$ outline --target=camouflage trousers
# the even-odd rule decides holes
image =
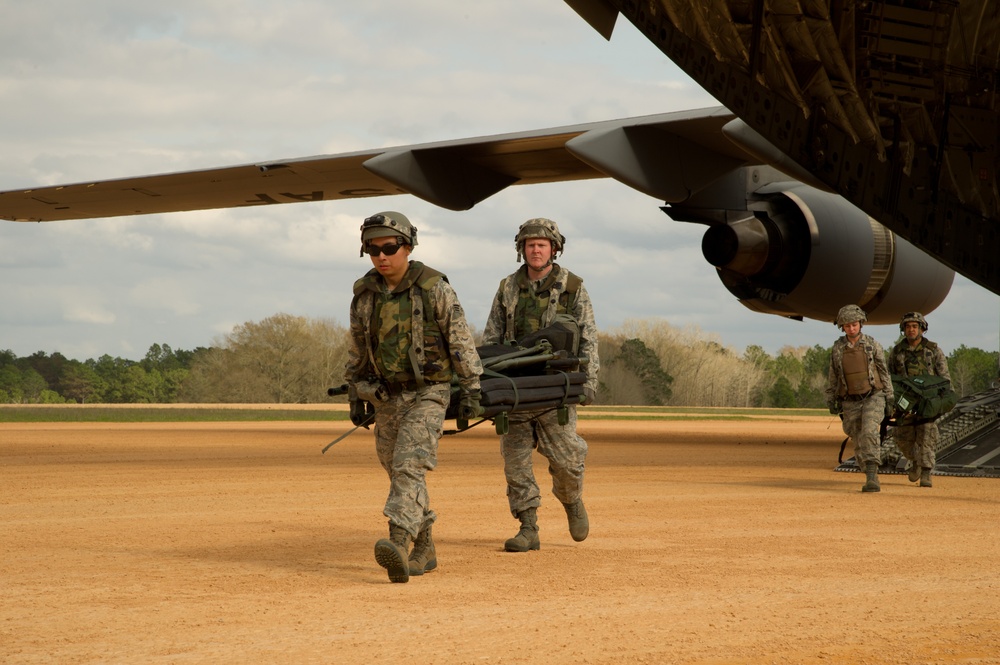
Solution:
[[[445,413],[450,396],[449,384],[436,384],[417,391],[407,391],[391,396],[387,403],[376,405],[375,428],[376,450],[379,462],[389,475],[390,488],[383,512],[391,524],[404,528],[415,538],[422,529],[435,521],[436,515],[430,508],[425,474],[436,467],[438,442],[441,435]]]
[[[933,468],[936,461],[936,449],[938,441],[938,428],[935,421],[910,425],[898,425],[893,431],[895,443],[905,458],[911,461],[916,466],[928,468]]]
[[[575,406],[569,406],[569,423],[560,426],[557,411],[514,413],[510,414],[508,434],[501,436],[501,448],[507,485],[507,496],[511,512],[514,517],[526,509],[539,506],[541,500],[539,487],[535,479],[532,466],[532,454],[535,449],[548,459],[554,497],[563,503],[573,503],[582,496],[585,460],[588,450],[586,441],[576,433],[577,418]]]
[[[842,430],[852,439],[855,452],[855,459],[858,467],[863,470],[870,461],[881,465],[880,425],[885,415],[885,397],[883,393],[879,392],[858,401],[845,400],[842,404],[843,412]]]

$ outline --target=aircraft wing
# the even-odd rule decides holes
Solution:
[[[889,228],[954,269],[996,293],[1000,293],[1000,193],[998,138],[1000,127],[1000,9],[996,0],[952,0],[945,2],[898,0],[847,2],[761,0],[565,0],[600,33],[609,39],[619,13],[633,23],[650,41],[745,123],[804,169]]]
[[[33,188],[0,192],[0,219],[15,221],[55,221],[390,195],[408,193],[450,210],[464,210],[511,185],[544,183],[614,176],[635,188],[666,201],[679,201],[724,173],[755,159],[723,135],[722,128],[735,118],[726,109],[719,107],[517,133],[286,160],[278,160],[219,168]],[[664,168],[662,154],[670,155],[671,168]]]

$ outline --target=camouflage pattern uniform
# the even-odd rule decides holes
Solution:
[[[514,340],[553,324],[558,314],[569,314],[580,328],[579,356],[588,358],[586,387],[597,393],[599,367],[598,336],[592,303],[582,281],[554,263],[549,274],[540,281],[530,282],[526,265],[502,280],[493,302],[483,336],[484,345]],[[548,459],[554,495],[562,504],[573,504],[582,498],[587,442],[576,433],[576,406],[570,405],[568,424],[560,426],[556,411],[511,413],[509,421],[509,432],[500,438],[510,511],[514,517],[529,508],[537,508],[540,504],[540,490],[532,470],[532,452],[535,448]]]
[[[406,275],[393,291],[389,292],[381,275],[374,269],[355,284],[355,294],[350,313],[350,343],[345,375],[349,383],[370,380],[384,382],[389,388],[389,400],[374,404],[377,457],[390,478],[390,490],[383,512],[390,523],[406,530],[412,538],[435,521],[437,515],[430,509],[425,475],[435,468],[437,448],[450,395],[450,381],[454,372],[463,390],[479,391],[479,376],[483,370],[472,335],[455,292],[444,276],[416,261],[410,261]],[[411,329],[424,330],[419,345],[411,345]],[[422,387],[413,368],[413,357],[421,369]]]
[[[826,395],[829,404],[840,403],[842,407],[843,431],[854,443],[856,464],[863,471],[869,463],[881,465],[880,425],[884,417],[886,404],[892,402],[893,390],[882,347],[872,336],[862,333],[854,348],[860,348],[867,359],[868,381],[874,387],[866,395],[849,395],[843,365],[844,353],[851,348],[845,335],[836,340],[832,348]],[[876,386],[881,383],[881,390]]]
[[[950,380],[950,375],[945,354],[937,344],[921,337],[920,343],[913,349],[905,338],[898,342],[893,348],[890,354],[890,371],[894,374],[904,376],[929,375],[939,376]],[[893,429],[895,443],[905,457],[916,467],[933,469],[936,462],[936,450],[939,434],[936,420],[926,421],[904,420]]]

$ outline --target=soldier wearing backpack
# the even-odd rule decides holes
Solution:
[[[901,318],[900,331],[904,336],[892,349],[889,357],[890,373],[905,376],[931,375],[946,378],[950,383],[950,376],[946,358],[940,347],[923,336],[929,326],[920,312],[908,312]],[[936,419],[924,420],[911,416],[900,419],[894,431],[894,439],[897,446],[908,461],[908,479],[922,487],[932,487],[931,472],[935,466],[938,435]]]

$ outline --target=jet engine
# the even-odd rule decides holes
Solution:
[[[703,256],[715,267],[724,286],[750,310],[797,319],[808,318],[833,322],[840,306],[856,303],[866,311],[869,324],[896,324],[906,311],[930,312],[940,305],[951,289],[954,272],[898,236],[841,197],[797,182],[771,182],[746,195],[744,203],[734,199],[731,178],[725,192],[706,190],[681,203],[667,205],[664,210],[672,219],[709,224],[702,241]],[[755,169],[739,169],[733,176],[753,182],[760,175]]]

